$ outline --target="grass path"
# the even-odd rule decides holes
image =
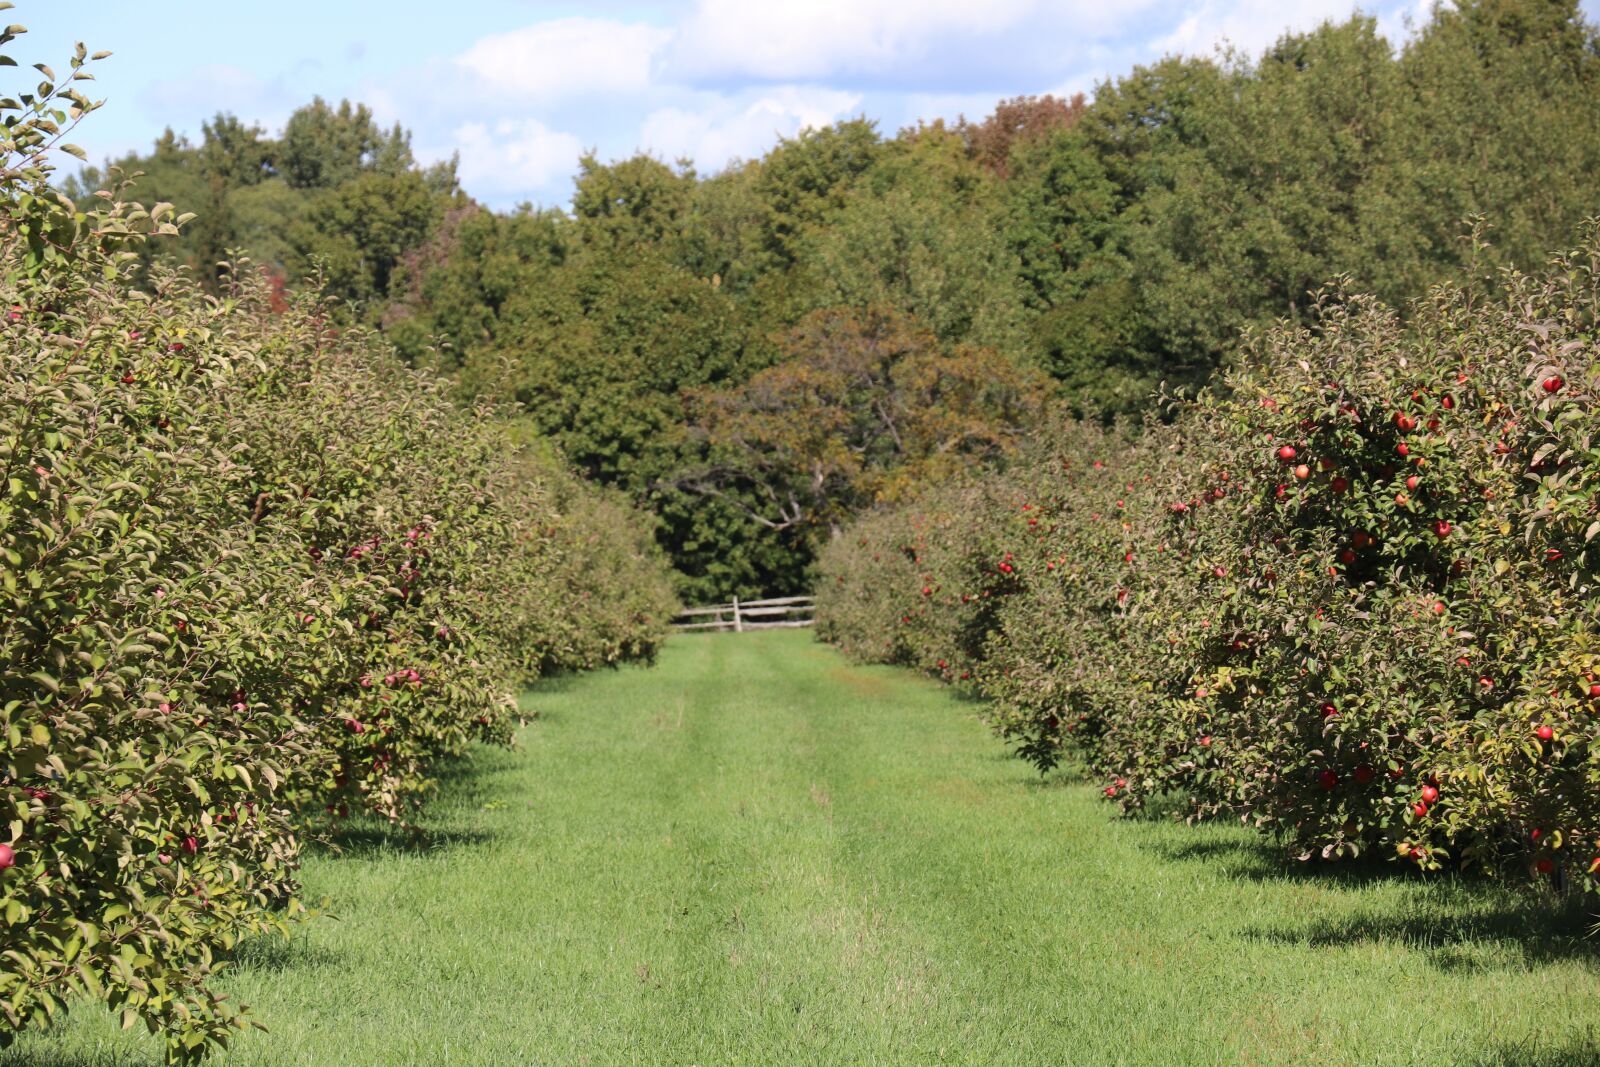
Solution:
[[[963,703],[931,683],[888,668],[858,668],[793,632],[674,639],[659,667],[572,679],[528,697],[544,717],[523,731],[520,751],[484,753],[430,811],[431,846],[413,849],[379,831],[352,834],[347,855],[312,857],[305,870],[308,896],[326,896],[340,920],[317,920],[290,943],[253,944],[224,983],[271,1031],[241,1038],[225,1064],[324,1067],[391,1065],[746,1064],[1392,1065],[1566,1067],[1600,1064],[1600,961],[1580,919],[1479,884],[1366,871],[1309,873],[1284,864],[1243,830],[1113,820],[1088,785],[1039,778],[1004,754]],[[63,1030],[0,1055],[0,1067],[143,1067],[159,1062],[152,1040],[116,1033],[109,1014],[85,1006]]]

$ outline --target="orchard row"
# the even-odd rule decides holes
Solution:
[[[820,633],[860,658],[911,664],[984,694],[993,727],[1043,770],[1070,756],[1098,776],[1106,797],[1127,811],[1176,799],[1192,818],[1236,817],[1280,839],[1296,856],[1332,859],[1374,851],[1428,869],[1461,864],[1593,888],[1600,861],[1600,603],[1596,588],[1600,479],[1600,245],[1593,236],[1537,277],[1504,275],[1490,288],[1439,289],[1403,317],[1370,298],[1339,291],[1322,295],[1315,328],[1281,328],[1252,340],[1240,368],[1138,432],[1065,421],[1043,433],[1028,459],[999,474],[933,490],[912,505],[870,514],[825,552],[818,604]]]
[[[308,830],[360,812],[403,822],[430,790],[432,770],[476,741],[511,742],[516,687],[536,674],[654,655],[674,601],[645,520],[515,445],[493,418],[456,409],[438,385],[405,369],[370,333],[338,327],[331,308],[310,294],[286,303],[246,266],[237,264],[220,299],[183,276],[159,271],[135,284],[130,244],[173,227],[163,211],[114,202],[87,216],[49,194],[40,146],[70,120],[65,108],[10,126],[0,208],[0,619],[0,907],[7,933],[0,973],[0,1044],[88,995],[165,1035],[170,1058],[182,1061],[226,1040],[242,1018],[206,984],[215,963],[245,936],[285,925],[300,909],[294,898],[301,838]]]

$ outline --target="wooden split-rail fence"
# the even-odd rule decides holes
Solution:
[[[810,627],[813,623],[814,597],[799,596],[748,601],[735,598],[731,603],[683,610],[676,615],[672,628],[683,631],[727,631],[740,632],[765,629]]]

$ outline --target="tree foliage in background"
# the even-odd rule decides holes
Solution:
[[[701,391],[695,398],[695,425],[708,444],[714,463],[686,479],[701,492],[725,499],[730,488],[752,489],[761,506],[747,509],[752,518],[770,529],[836,533],[850,516],[874,504],[899,499],[973,468],[996,464],[1013,451],[1043,410],[1049,382],[991,350],[965,344],[946,353],[934,335],[899,313],[875,307],[859,313],[843,308],[811,313],[781,340],[782,359],[735,389]]]
[[[1261,54],[1162,59],[1099,86],[1091,98],[1012,97],[981,121],[922,124],[889,137],[861,118],[785,138],[763,156],[708,175],[648,158],[582,161],[570,211],[484,212],[456,189],[452,167],[417,168],[402,129],[381,130],[363,107],[317,101],[297,112],[277,139],[219,115],[197,147],[169,133],[149,155],[119,165],[146,171],[150,194],[198,210],[179,252],[203,269],[233,243],[297,278],[320,256],[333,294],[364,303],[366,321],[382,324],[407,358],[456,374],[462,397],[513,400],[590,475],[649,505],[661,519],[657,534],[694,598],[804,588],[810,549],[747,517],[756,500],[693,499],[684,476],[712,461],[689,426],[684,390],[737,389],[775,362],[805,358],[779,341],[809,314],[836,308],[894,310],[948,348],[975,344],[1051,376],[1074,411],[1108,419],[1147,410],[1159,386],[1199,387],[1232,361],[1244,328],[1316,321],[1308,293],[1339,273],[1397,307],[1468,269],[1461,220],[1482,214],[1494,236],[1486,268],[1537,265],[1600,200],[1600,45],[1573,0],[1469,0],[1436,8],[1398,48],[1365,16],[1286,36]]]
[[[146,267],[156,258],[189,266],[214,289],[219,283],[218,267],[232,249],[244,249],[284,279],[308,278],[319,261],[328,267],[320,283],[330,295],[376,307],[392,298],[389,287],[396,265],[429,236],[447,210],[463,199],[456,185],[453,162],[420,169],[412,154],[409,134],[398,126],[380,129],[368,108],[345,101],[336,107],[319,98],[292,113],[279,138],[223,112],[202,123],[202,139],[197,145],[167,129],[148,156],[131,153],[102,167],[90,167],[62,184],[65,192],[87,208],[98,188],[137,173],[141,197],[186,205],[198,218],[176,241],[139,250]]]

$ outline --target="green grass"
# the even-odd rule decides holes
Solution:
[[[565,680],[528,697],[545,716],[522,732],[519,752],[488,751],[450,781],[429,815],[432,843],[416,849],[382,831],[352,835],[345,856],[312,856],[304,873],[309,896],[327,897],[339,920],[317,919],[289,943],[253,944],[223,983],[271,1032],[244,1035],[222,1062],[266,1065],[787,1064],[1386,1065],[1569,1067],[1600,1064],[1600,968],[1582,916],[1478,882],[1367,869],[1304,871],[1242,829],[1115,820],[1088,784],[1038,777],[1003,753],[960,699],[928,682],[888,668],[854,668],[801,633],[675,638],[659,667]],[[153,1039],[115,1031],[110,1014],[85,1004],[60,1032],[24,1039],[0,1065],[131,1067],[159,1062]]]

